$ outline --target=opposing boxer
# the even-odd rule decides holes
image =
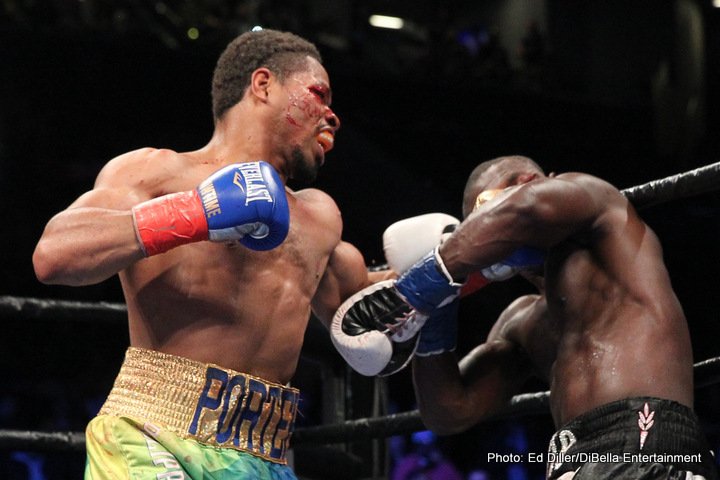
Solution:
[[[473,350],[459,365],[452,352],[413,357],[413,372],[416,395],[424,422],[435,431],[445,434],[462,431],[502,408],[532,374],[547,380],[550,388],[550,407],[558,431],[550,441],[547,476],[551,479],[714,479],[719,478],[708,446],[693,408],[693,361],[687,323],[664,264],[660,242],[623,195],[610,184],[587,174],[569,173],[548,178],[533,161],[525,157],[504,157],[480,164],[469,177],[464,196],[465,219],[441,245],[379,294],[403,302],[412,311],[431,315],[446,298],[453,295],[468,276],[526,245],[547,250],[543,277],[534,279],[541,293],[520,298],[501,314],[486,342]],[[478,196],[489,190],[502,190],[501,194],[472,210]],[[444,318],[449,330],[454,318]]]
[[[291,479],[295,477],[285,458],[298,405],[298,391],[287,384],[295,371],[311,309],[327,323],[344,298],[369,283],[363,256],[352,245],[341,241],[342,223],[337,206],[329,196],[316,189],[291,190],[284,185],[287,180],[312,181],[333,145],[340,122],[331,107],[330,81],[315,46],[295,35],[269,30],[245,33],[230,43],[217,62],[211,87],[215,130],[208,144],[198,150],[181,153],[165,149],[144,148],[121,155],[104,166],[93,188],[49,221],[32,257],[37,275],[43,283],[80,286],[97,283],[119,274],[127,305],[131,347],[106,403],[87,429],[87,478],[214,478]]]

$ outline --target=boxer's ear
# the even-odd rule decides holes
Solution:
[[[269,86],[275,77],[273,76],[271,71],[268,68],[262,67],[254,71],[251,76],[251,81],[248,89],[249,93],[253,95],[263,102],[267,101]]]

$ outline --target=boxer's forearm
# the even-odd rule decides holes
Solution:
[[[426,427],[439,434],[451,434],[460,432],[469,428],[475,423],[472,406],[467,404],[467,398],[458,367],[457,360],[453,352],[446,352],[441,354],[424,357],[414,357],[413,362],[413,381],[415,393],[422,419]]]
[[[131,211],[86,207],[69,209],[55,216],[48,224],[34,252],[33,263],[37,277],[42,283],[75,286],[97,284],[144,257],[134,231]]]
[[[496,218],[490,226],[490,220],[471,216],[440,246],[438,251],[447,271],[455,281],[462,281],[472,273],[500,262],[525,245],[522,240],[513,240],[513,227],[511,222]]]
[[[517,346],[504,340],[487,342],[477,347],[458,363],[454,354],[446,353],[425,357],[416,356],[413,360],[413,378],[416,396],[423,420],[427,427],[440,434],[451,434],[466,430],[482,420],[496,414],[506,407],[511,397],[519,392],[530,372],[526,357],[518,352]]]

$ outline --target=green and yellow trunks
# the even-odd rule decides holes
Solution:
[[[285,458],[297,410],[300,391],[224,368],[154,351],[130,347],[112,390],[97,417],[90,422],[86,430],[87,454],[86,479],[262,479],[275,480],[296,479]]]

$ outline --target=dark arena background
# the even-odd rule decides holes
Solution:
[[[315,42],[321,49],[334,91],[333,107],[344,125],[315,185],[335,197],[345,221],[344,238],[361,248],[369,267],[383,265],[381,232],[395,220],[427,212],[446,212],[459,217],[461,193],[467,173],[480,161],[507,154],[530,155],[549,172],[584,171],[626,188],[720,161],[719,135],[720,93],[720,2],[716,0],[488,0],[397,0],[204,0],[200,1],[2,0],[0,4],[0,185],[4,231],[1,237],[0,432],[81,432],[108,393],[128,342],[122,311],[99,308],[83,313],[86,302],[123,302],[117,277],[90,288],[43,286],[34,277],[30,256],[47,220],[92,186],[100,167],[116,155],[144,146],[191,150],[204,146],[211,134],[210,81],[216,57],[234,36],[255,26],[293,31]],[[482,479],[537,480],[543,478],[543,463],[492,460],[488,454],[542,454],[554,429],[547,411],[513,415],[480,424],[465,434],[437,438],[415,423],[394,433],[326,441],[303,437],[302,430],[352,420],[409,412],[415,409],[409,370],[379,381],[353,374],[331,348],[326,331],[313,319],[306,335],[306,345],[294,383],[303,390],[293,461],[302,479]],[[673,283],[688,318],[696,362],[720,356],[720,249],[720,193],[713,187],[704,193],[675,198],[641,210],[642,216],[659,235]],[[81,479],[85,460],[82,446],[42,442],[14,446],[0,440],[0,476],[4,479]],[[482,341],[497,314],[515,297],[531,290],[520,279],[490,286],[462,302],[458,353],[462,355]],[[720,388],[713,384],[696,389],[696,408],[716,455],[720,449]],[[63,314],[40,301],[16,310],[13,305],[35,299],[82,302]],[[401,28],[383,28],[375,14],[395,17],[403,21]],[[544,391],[548,386],[528,384],[527,392]]]

